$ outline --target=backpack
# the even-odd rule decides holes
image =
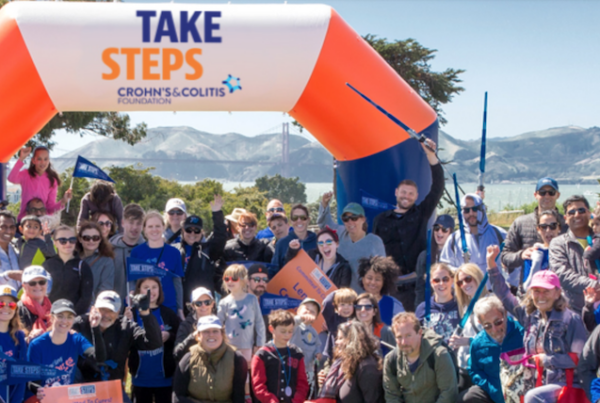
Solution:
[[[446,349],[451,359],[454,366],[457,382],[460,378],[459,367],[457,357],[455,351],[451,348],[448,345],[443,339],[439,344]],[[428,356],[427,361],[428,366],[435,372],[435,353],[433,353]]]

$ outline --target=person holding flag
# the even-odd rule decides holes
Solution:
[[[114,183],[114,182],[104,171],[94,164],[88,160],[80,156],[78,156],[72,175],[69,190],[70,192],[72,190],[74,178],[85,178],[98,179]],[[90,213],[84,211],[84,215],[80,215],[78,219],[78,225],[81,218],[87,220]],[[66,207],[66,212],[69,213],[69,208],[70,200]],[[104,203],[104,199],[100,201]],[[83,205],[83,199],[82,201],[82,207]]]
[[[0,286],[0,347],[1,351],[4,355],[14,359],[26,360],[27,350],[27,345],[24,332],[21,328],[19,317],[16,312],[18,299],[16,290],[9,285]],[[26,383],[20,383],[11,385],[4,379],[0,384],[0,398],[9,403],[21,403],[23,400]]]
[[[116,193],[113,184],[104,180],[96,180],[92,185],[89,192],[85,194],[81,200],[81,204],[79,214],[77,221],[78,228],[82,221],[90,220],[91,216],[98,212],[110,213],[115,219],[115,225],[118,226],[118,232],[123,232],[122,226],[123,214],[123,205],[121,199]]]

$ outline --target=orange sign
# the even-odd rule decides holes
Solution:
[[[268,292],[274,294],[302,300],[306,298],[312,298],[322,303],[325,297],[337,289],[334,284],[308,255],[304,250],[300,250],[296,257],[287,263],[269,282],[267,288]],[[321,332],[324,321],[321,314],[312,325],[319,332]]]
[[[53,387],[49,387],[44,389],[45,396],[40,403],[105,403],[123,403],[123,399],[121,383],[119,380],[112,380],[103,382],[69,385]]]

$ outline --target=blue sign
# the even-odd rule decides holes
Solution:
[[[271,313],[271,311],[281,309],[285,310],[298,308],[297,307],[301,304],[302,300],[292,298],[285,296],[276,295],[276,294],[265,293],[260,297],[260,301],[261,311],[263,315],[267,315]]]
[[[162,278],[168,275],[175,277],[180,277],[176,275],[151,263],[138,259],[129,257],[131,258],[127,258],[127,277],[128,281],[136,281],[139,279],[150,277],[157,277]]]
[[[49,366],[34,364],[27,361],[13,358],[2,353],[0,353],[0,382],[9,385],[13,385],[33,381],[37,381],[66,375],[68,373]]]
[[[78,156],[73,173],[73,177],[88,178],[104,180],[115,183],[104,171],[91,162],[84,158],[80,156]]]

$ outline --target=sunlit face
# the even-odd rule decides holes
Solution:
[[[345,318],[347,318],[353,315],[354,311],[354,305],[350,303],[344,302],[338,304],[336,308],[336,312],[341,316]]]
[[[492,310],[483,315],[478,318],[480,323],[488,335],[498,343],[502,343],[506,335],[507,325],[506,315],[496,309],[492,309]]]
[[[479,284],[478,280],[474,277],[460,270],[457,276],[457,284],[459,284],[462,291],[469,297],[473,297],[477,289]]]
[[[84,250],[88,252],[92,252],[97,250],[100,244],[101,240],[101,234],[95,229],[91,228],[83,231],[79,239],[82,245]]]
[[[437,245],[439,250],[441,250],[445,244],[450,235],[452,231],[452,229],[448,228],[446,228],[440,225],[436,225],[433,232],[434,236],[434,241],[435,241]]]
[[[163,221],[159,217],[153,216],[146,220],[146,224],[144,228],[144,234],[149,241],[157,242],[161,240],[164,229],[164,225]]]
[[[371,268],[365,275],[362,280],[362,284],[365,291],[372,294],[377,296],[381,295],[381,291],[383,287],[384,283],[384,279],[382,274],[374,272]]]
[[[32,159],[32,162],[35,167],[36,172],[41,175],[46,171],[50,164],[49,153],[47,150],[41,149],[36,151]]]
[[[52,315],[53,319],[53,328],[55,332],[63,334],[69,333],[73,326],[75,318],[74,314],[70,312],[63,312]]]
[[[258,297],[262,296],[266,292],[266,288],[268,280],[268,275],[264,273],[255,273],[249,277],[249,291],[253,294]]]
[[[122,219],[122,224],[124,233],[124,237],[131,242],[129,243],[137,242],[141,234],[143,225],[143,221],[140,219],[128,218],[130,219]]]
[[[398,187],[395,192],[395,196],[397,201],[397,205],[402,209],[407,210],[411,208],[415,203],[418,198],[418,191],[416,187],[407,184],[403,184]]]
[[[561,294],[561,289],[556,288],[549,290],[544,288],[536,287],[532,287],[532,292],[533,302],[535,306],[538,310],[542,312],[546,312],[550,311],[553,307],[556,300],[558,300]]]
[[[324,259],[329,261],[330,260],[335,260],[338,246],[338,244],[329,233],[323,233],[318,237],[317,241],[317,245],[319,252]]]
[[[16,225],[14,219],[4,216],[0,216],[0,243],[5,245],[11,242],[16,233]]]
[[[25,223],[21,225],[21,231],[23,235],[24,239],[29,240],[34,239],[38,237],[42,234],[42,229],[41,224],[35,221],[26,221]]]
[[[452,283],[453,279],[450,273],[446,269],[442,268],[439,268],[431,273],[431,285],[434,291],[437,300],[446,300],[452,298]]]
[[[393,328],[396,340],[397,345],[400,351],[409,356],[410,356],[419,351],[422,337],[422,328],[417,332],[414,328],[413,324],[409,322],[402,322],[396,324]]]
[[[58,240],[62,238],[66,238],[68,239],[76,237],[74,232],[71,230],[65,230],[56,231],[54,235],[54,240],[55,240],[54,244],[59,252],[64,255],[72,255],[75,249],[75,243],[67,242],[64,245]]]
[[[546,210],[551,210],[555,208],[556,202],[560,197],[560,193],[550,186],[546,185],[539,189],[538,191],[534,192],[534,196],[538,202],[540,212]]]
[[[591,223],[592,231],[593,229],[594,234],[599,234],[600,232],[600,216],[595,216]]]
[[[569,204],[566,209],[565,214],[565,219],[571,230],[576,231],[588,226],[591,215],[590,211],[586,206],[584,202],[578,201]]]
[[[273,335],[274,340],[278,340],[278,344],[287,344],[291,339],[293,335],[294,331],[294,324],[286,326],[280,325],[274,328],[270,325],[269,327]]]
[[[187,245],[192,245],[201,241],[202,239],[202,231],[200,228],[196,227],[187,227],[182,231],[183,237],[184,240]]]
[[[22,284],[25,293],[33,299],[38,301],[43,299],[47,294],[48,283],[46,279],[42,277],[36,277],[29,282],[25,282]]]
[[[150,298],[151,304],[156,305],[159,297],[160,291],[159,286],[156,281],[149,279],[144,281],[143,281],[140,286],[140,294],[147,294],[147,291],[150,290]]]
[[[108,238],[112,227],[114,225],[113,221],[106,215],[102,214],[98,216],[98,220],[97,222],[101,229],[101,235],[106,239]]]
[[[196,317],[198,318],[210,315],[214,307],[214,300],[207,295],[203,295],[194,302],[199,301],[201,305],[194,303],[194,309],[196,313]]]
[[[101,319],[100,326],[102,329],[106,329],[113,325],[118,318],[119,314],[107,308],[99,308],[99,311],[101,315]]]
[[[167,212],[168,222],[170,227],[173,228],[179,228],[183,222],[184,222],[187,217],[187,216],[184,211],[178,208],[173,208]]]
[[[285,212],[284,207],[281,201],[277,200],[274,199],[269,202],[267,206],[267,209],[265,213],[266,218],[268,219],[274,214],[280,214],[284,216],[285,216]]]
[[[298,307],[297,314],[298,315],[300,316],[308,314],[311,315],[316,318],[318,314],[318,310],[314,303],[307,302]]]
[[[273,219],[269,224],[269,228],[270,228],[274,235],[276,240],[277,240],[281,239],[289,234],[289,225],[282,219]]]
[[[16,300],[9,296],[0,296],[0,303],[3,303],[4,307],[0,308],[0,322],[10,322],[16,314]],[[13,308],[10,307],[12,304]]]
[[[475,207],[475,202],[471,198],[467,197],[465,201],[465,206],[462,206],[462,211],[464,219],[468,224],[469,226],[473,227],[477,226],[477,218],[478,210],[474,210],[471,208]]]
[[[213,351],[220,347],[223,342],[223,333],[221,329],[208,329],[198,333],[197,338],[200,345],[204,351],[209,352]]]
[[[335,342],[336,347],[342,347],[347,344],[347,338],[341,330],[337,333],[336,337]]]
[[[540,222],[537,226],[537,231],[543,241],[545,245],[549,245],[551,240],[558,236],[560,231],[560,225],[554,216],[548,214],[541,216],[539,220]]]
[[[303,209],[296,209],[292,210],[291,217],[291,222],[295,232],[297,233],[304,234],[307,232],[309,223],[310,223],[310,218]]]
[[[257,224],[253,222],[247,221],[242,219],[238,222],[238,226],[240,231],[240,238],[245,242],[249,242],[253,240],[256,235],[257,231]]]
[[[356,312],[356,316],[359,321],[369,325],[372,324],[373,320],[378,308],[372,304],[372,302],[368,299],[364,298],[357,301],[355,308]]]
[[[242,280],[241,279],[226,275],[223,279],[226,285],[226,287],[230,293],[235,293],[239,292],[244,289],[243,288]]]
[[[342,218],[346,231],[351,235],[355,235],[364,233],[364,226],[367,219],[363,216],[357,216],[353,214],[345,213]]]
[[[40,217],[46,215],[47,211],[45,206],[43,202],[40,200],[33,200],[28,203],[27,213],[30,214]]]

